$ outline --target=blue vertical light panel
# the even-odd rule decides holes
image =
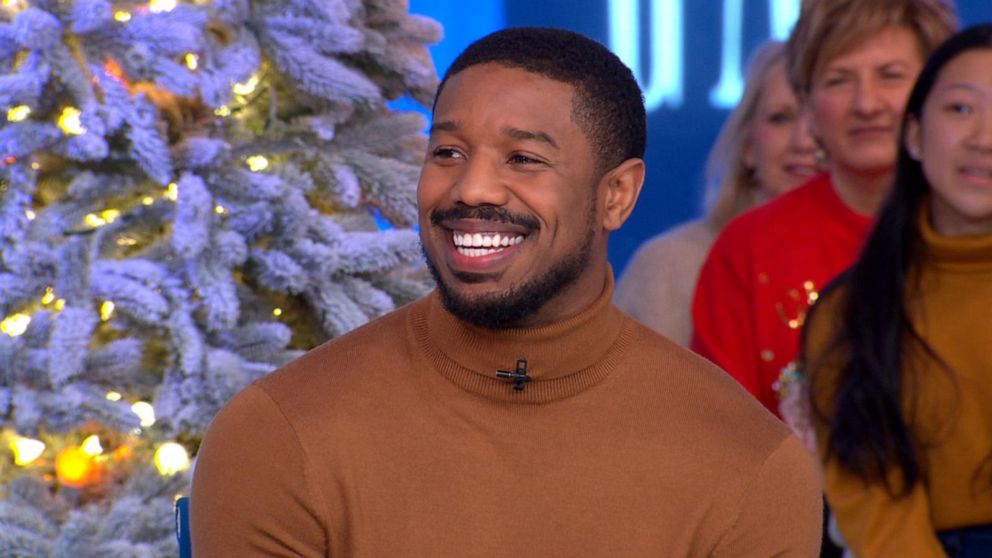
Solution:
[[[637,0],[609,0],[608,5],[609,35],[609,47],[633,72],[640,84],[644,94],[646,110],[651,111],[663,106],[679,108],[683,100],[684,75],[683,66],[683,0],[655,0],[650,3],[648,16],[649,28],[650,67],[646,73],[641,63],[641,2]]]
[[[800,0],[769,0],[769,21],[771,32],[771,37],[776,40],[785,41],[788,37],[800,14],[801,4]]]
[[[743,92],[742,46],[743,34],[743,0],[723,0],[723,14],[720,77],[718,83],[710,90],[709,97],[711,104],[716,107],[731,107],[737,103]]]
[[[638,0],[608,0],[609,46],[634,72],[644,92],[646,108],[650,112],[662,107],[677,109],[682,106],[685,77],[684,64],[684,0],[651,0],[648,5],[650,67],[646,73],[641,63],[642,2]],[[710,104],[716,108],[729,108],[737,103],[743,91],[743,56],[744,0],[722,0],[721,55],[719,80],[709,92]],[[785,40],[799,15],[800,0],[768,0],[769,34],[772,39]]]

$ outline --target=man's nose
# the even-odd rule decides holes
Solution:
[[[509,191],[504,181],[504,177],[500,170],[500,165],[494,158],[481,155],[476,155],[468,159],[463,166],[463,170],[458,176],[451,193],[454,202],[460,202],[469,206],[481,206],[485,205],[500,206],[507,204],[509,196]]]

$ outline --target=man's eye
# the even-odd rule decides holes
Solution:
[[[461,153],[457,150],[453,148],[447,147],[438,147],[432,150],[432,157],[439,159],[453,159],[461,157]]]
[[[523,154],[515,154],[510,156],[508,162],[512,164],[520,164],[524,165],[529,164],[540,164],[543,162],[541,161]]]

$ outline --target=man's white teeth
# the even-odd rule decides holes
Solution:
[[[500,249],[518,244],[523,241],[523,235],[515,235],[495,233],[463,233],[453,232],[453,242],[460,252],[467,253],[460,249],[479,248],[493,248]],[[497,250],[488,250],[487,253],[492,253]]]
[[[459,247],[457,249],[460,254],[471,257],[477,257],[492,254],[500,251],[504,248],[499,248],[479,249]]]

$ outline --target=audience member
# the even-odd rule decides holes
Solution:
[[[901,118],[908,95],[926,56],[956,29],[956,16],[952,4],[945,0],[822,0],[806,3],[787,45],[789,73],[813,135],[824,152],[828,173],[736,218],[720,233],[701,271],[693,303],[694,336],[692,347],[730,373],[770,410],[778,414],[778,397],[774,386],[784,367],[794,361],[799,351],[799,334],[809,305],[818,295],[818,289],[851,264],[856,256],[877,209],[889,189],[893,176]]]
[[[805,332],[803,363],[809,377],[813,420],[825,469],[826,496],[849,547],[857,557],[992,557],[992,329],[988,310],[992,307],[992,24],[966,29],[939,48],[925,66],[910,97],[899,154],[894,191],[886,203],[859,259],[823,296],[815,306]]]
[[[684,346],[688,346],[692,330],[691,301],[700,269],[719,230],[734,216],[804,182],[818,171],[814,157],[815,145],[799,117],[799,108],[786,73],[784,44],[770,41],[756,51],[751,60],[741,101],[729,116],[718,136],[707,161],[707,212],[704,217],[681,225],[647,241],[635,254],[618,283],[614,299],[618,307],[643,323]]]

